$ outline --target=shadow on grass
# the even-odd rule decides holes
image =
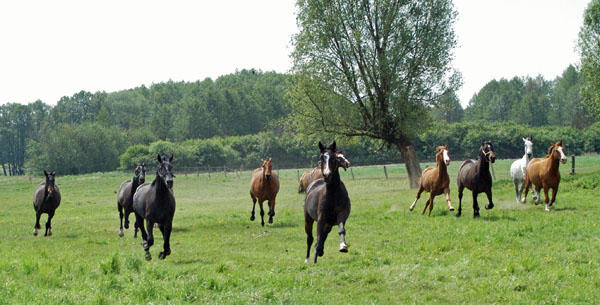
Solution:
[[[190,231],[189,228],[185,227],[173,227],[172,230],[172,232],[188,232]]]
[[[556,211],[570,211],[577,210],[577,208],[573,207],[562,207],[558,208],[554,208],[553,210]]]
[[[282,222],[278,222],[274,220],[274,222],[272,225],[268,225],[271,227],[276,228],[287,228],[298,227],[300,223]]]
[[[516,218],[510,216],[504,215],[500,216],[500,217],[496,215],[492,215],[490,216],[483,216],[480,218],[484,221],[497,221],[501,220],[516,221]]]
[[[174,262],[174,264],[181,265],[185,265],[194,264],[200,262],[200,259],[186,259],[184,260],[178,260]]]

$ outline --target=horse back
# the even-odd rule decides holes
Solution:
[[[463,162],[459,168],[458,176],[457,177],[457,183],[459,187],[462,185],[467,187],[471,190],[472,184],[472,180],[475,173],[474,173],[476,161],[472,159],[468,159]]]
[[[560,171],[557,170],[556,173],[552,173],[548,170],[549,166],[548,162],[552,162],[552,158],[543,158],[545,159],[537,158],[533,158],[530,162],[527,168],[526,174],[528,179],[535,185],[542,188],[544,180],[546,184],[551,187],[556,187],[560,182]]]
[[[132,181],[131,179],[130,179],[125,181],[120,185],[120,188],[118,194],[118,203],[123,206],[125,205],[125,201],[131,196],[132,189],[131,191]]]

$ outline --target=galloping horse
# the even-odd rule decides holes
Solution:
[[[170,243],[170,236],[172,229],[172,223],[176,206],[175,198],[172,190],[174,177],[172,164],[173,154],[168,160],[158,155],[157,159],[158,161],[156,176],[152,183],[145,183],[138,187],[133,198],[133,207],[136,218],[136,226],[140,228],[143,240],[144,240],[143,247],[145,251],[145,258],[151,261],[151,256],[149,250],[154,243],[153,228],[156,222],[159,228],[162,233],[164,242],[164,251],[159,253],[159,259],[163,259],[167,256],[171,254]],[[146,230],[144,227],[144,218],[146,221]]]
[[[304,172],[300,178],[300,181],[298,193],[305,192],[307,188],[313,181],[324,177],[320,169],[320,164],[311,171]],[[350,163],[345,157],[342,153],[336,153],[336,155],[339,160],[343,165],[344,168],[348,168],[350,165]]]
[[[489,171],[490,163],[495,163],[495,157],[493,145],[490,141],[482,141],[479,153],[479,158],[476,160],[471,159],[463,162],[460,167],[457,181],[458,187],[459,207],[456,216],[461,217],[463,191],[465,187],[472,191],[474,215],[474,218],[479,217],[479,206],[477,202],[477,195],[480,193],[485,192],[488,198],[489,203],[484,207],[487,209],[492,209],[494,205],[492,201],[492,178]]]
[[[525,192],[521,202],[525,203],[529,188],[531,184],[535,185],[535,190],[538,196],[536,197],[533,191],[534,201],[536,205],[540,203],[541,199],[540,189],[543,188],[545,197],[545,210],[549,211],[555,201],[560,181],[559,162],[566,163],[567,159],[564,153],[564,149],[562,141],[555,144],[551,143],[548,154],[545,159],[535,158],[531,160],[526,173],[525,182]],[[553,189],[551,202],[549,202],[548,189]]]
[[[315,247],[314,263],[317,263],[317,256],[323,256],[324,250],[324,243],[329,233],[334,225],[339,225],[339,233],[341,240],[339,252],[348,252],[348,247],[345,242],[345,223],[350,213],[351,205],[345,185],[341,180],[338,170],[340,166],[345,168],[346,164],[342,162],[336,156],[336,141],[326,148],[319,141],[318,145],[320,150],[320,168],[324,178],[313,181],[307,188],[304,208],[305,224],[305,231],[307,235],[307,251],[305,263],[309,261],[310,249],[314,239],[312,233],[313,222],[317,221],[317,241]]]
[[[413,210],[422,192],[426,191],[430,193],[430,196],[422,213],[423,215],[429,205],[429,217],[433,208],[433,201],[435,196],[443,193],[445,194],[448,205],[450,211],[454,211],[449,195],[450,191],[449,186],[449,178],[447,168],[450,162],[447,146],[447,144],[444,146],[438,146],[436,156],[436,168],[427,167],[423,172],[420,181],[419,189],[415,199],[409,209],[411,211]]]
[[[260,209],[261,220],[261,224],[264,228],[264,217],[263,202],[268,200],[269,210],[268,214],[269,216],[269,223],[272,224],[275,213],[275,202],[277,194],[279,190],[279,180],[277,175],[272,172],[272,160],[270,157],[267,161],[261,159],[262,163],[262,167],[255,170],[252,175],[250,187],[250,194],[253,204],[250,220],[254,222],[255,216],[255,210],[256,202],[258,201]]]
[[[525,149],[525,153],[522,158],[517,160],[513,162],[510,169],[510,173],[515,187],[516,197],[517,202],[521,202],[521,197],[524,187],[524,182],[526,170],[529,163],[532,157],[533,143],[531,142],[532,138],[531,137],[527,138],[523,138]]]
[[[124,181],[121,185],[118,195],[118,208],[120,219],[120,227],[119,236],[122,237],[124,236],[123,227],[123,218],[125,213],[125,229],[129,229],[129,214],[133,212],[133,199],[135,192],[139,186],[145,183],[145,164],[144,163],[140,164],[134,164],[135,166],[134,175],[132,179]],[[134,237],[138,237],[137,236],[138,229],[136,221],[135,226]]]
[[[33,235],[37,237],[38,229],[41,229],[40,222],[41,213],[48,213],[48,218],[45,226],[46,228],[44,236],[52,236],[51,221],[54,215],[55,211],[59,206],[61,201],[61,195],[58,186],[55,185],[55,172],[48,173],[44,171],[46,178],[45,182],[39,184],[34,193],[33,204],[36,215],[36,221],[34,227]]]

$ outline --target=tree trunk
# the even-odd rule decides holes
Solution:
[[[2,168],[5,176],[8,176],[6,170],[5,165],[6,164],[2,163]]]
[[[418,188],[421,175],[422,172],[420,166],[416,153],[414,146],[411,141],[406,138],[397,140],[396,144],[400,151],[407,170],[409,180],[410,184],[410,188]]]

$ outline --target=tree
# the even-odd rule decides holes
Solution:
[[[460,83],[458,74],[451,74],[452,49],[457,45],[453,28],[456,16],[451,0],[406,1],[376,0],[297,0],[298,11],[297,20],[299,31],[292,40],[295,49],[292,53],[295,84],[288,95],[293,108],[292,122],[301,132],[309,134],[322,132],[350,137],[365,136],[380,140],[389,147],[396,146],[400,151],[408,172],[411,187],[417,187],[421,171],[412,140],[428,123],[429,107],[436,104],[440,96],[448,89],[456,89]]]
[[[441,121],[445,121],[448,123],[456,123],[462,121],[464,111],[461,105],[458,97],[455,92],[451,90],[442,95],[439,100],[438,104],[432,111],[433,116],[436,120]]]
[[[582,92],[584,102],[590,112],[596,119],[600,119],[600,0],[592,0],[589,4],[584,13],[584,21],[579,33],[578,48],[581,58],[581,71],[587,82],[583,85]]]

